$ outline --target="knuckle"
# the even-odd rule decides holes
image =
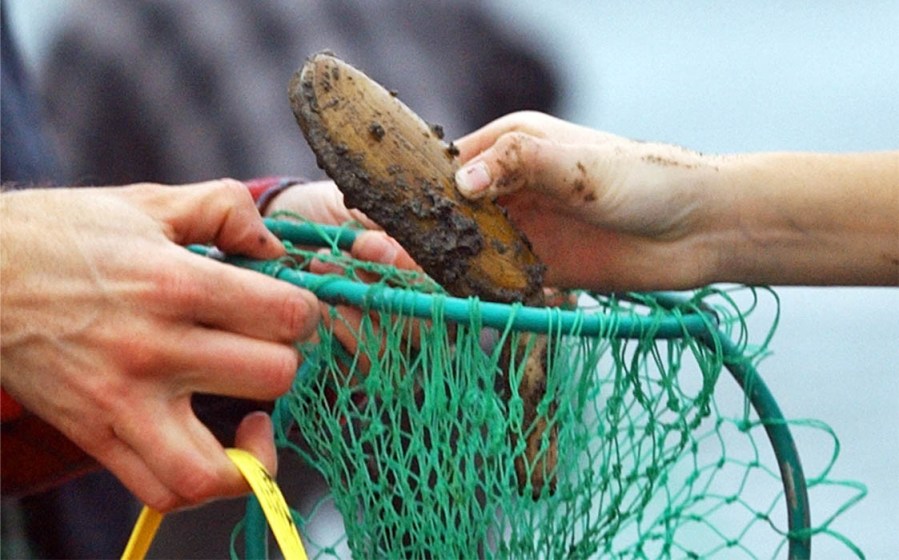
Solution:
[[[182,465],[174,481],[175,492],[186,505],[191,506],[199,505],[210,500],[227,494],[226,486],[223,482],[225,475],[210,465]]]
[[[495,179],[495,187],[498,192],[503,193],[523,187],[530,182],[532,164],[539,155],[539,145],[534,137],[526,133],[518,131],[513,131],[504,134],[497,141],[494,147],[498,169],[498,173]]]
[[[536,121],[541,121],[545,120],[548,116],[544,113],[534,110],[523,110],[519,112],[520,119],[529,123]]]
[[[539,151],[539,143],[537,138],[525,132],[519,131],[513,131],[507,133],[500,137],[497,143],[497,149],[502,160],[508,164],[518,167],[525,165],[534,154]]]
[[[163,303],[171,303],[177,306],[183,306],[197,301],[202,295],[202,284],[195,279],[192,271],[180,266],[173,266],[159,269],[155,272],[155,280],[147,297],[161,299]]]
[[[167,513],[185,505],[181,499],[175,494],[167,490],[159,490],[142,497],[142,501],[149,507],[161,513]]]
[[[206,199],[217,208],[226,211],[232,209],[247,207],[256,209],[249,191],[243,183],[234,179],[228,178],[223,178],[211,183]]]
[[[217,183],[222,192],[236,200],[246,200],[249,196],[249,192],[243,183],[231,178],[222,178]]]
[[[541,112],[533,110],[520,110],[511,113],[503,118],[507,119],[508,127],[513,130],[522,130],[530,128],[536,124],[543,122],[547,117],[547,115]]]
[[[147,182],[142,182],[138,183],[134,183],[126,186],[126,187],[130,194],[145,197],[156,196],[160,194],[160,189],[164,188],[162,184]]]
[[[256,206],[248,188],[242,182],[232,179],[226,179],[225,182],[226,187],[233,197],[236,205],[248,210],[252,210],[252,214],[256,216]]]
[[[149,335],[136,329],[127,336],[123,336],[118,340],[116,353],[121,357],[121,367],[128,378],[134,377],[139,378],[157,371],[161,360],[161,352],[156,340]],[[127,392],[128,386],[116,382],[114,377],[106,377],[107,383],[102,390],[102,394],[109,395],[116,400],[124,397],[123,392]]]
[[[558,122],[557,118],[542,112],[533,110],[524,110],[512,114],[513,119],[510,123],[509,130],[528,133],[538,137],[544,136],[547,130]]]
[[[65,435],[86,452],[94,457],[101,463],[105,465],[111,461],[114,457],[121,444],[112,427],[105,425],[98,425],[88,421],[81,429],[72,431],[66,430]]]

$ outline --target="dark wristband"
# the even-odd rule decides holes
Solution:
[[[307,183],[305,179],[294,177],[287,177],[272,176],[254,179],[245,182],[255,202],[260,214],[264,215],[267,208],[271,201],[279,194],[283,191],[292,186]]]

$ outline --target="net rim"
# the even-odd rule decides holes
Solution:
[[[627,316],[610,313],[587,313],[580,309],[536,308],[517,303],[509,304],[481,301],[477,298],[458,298],[442,294],[432,294],[360,282],[335,276],[320,275],[292,268],[285,260],[259,260],[223,255],[214,248],[191,246],[189,250],[277,278],[311,291],[323,301],[333,304],[348,304],[364,309],[414,316],[425,319],[433,318],[437,309],[441,320],[471,325],[474,311],[481,326],[512,329],[546,334],[632,338],[651,336],[655,338],[678,338],[693,336],[709,347],[720,350],[725,359],[723,364],[746,394],[764,426],[778,461],[785,493],[790,528],[788,558],[808,558],[810,554],[810,511],[806,482],[798,452],[787,422],[773,396],[750,360],[743,356],[741,349],[720,330],[717,314],[699,301],[673,293],[647,293],[621,297],[663,311],[645,315]],[[285,221],[267,218],[264,223],[276,236],[291,243],[348,250],[357,237],[357,231],[347,227]]]
[[[673,339],[691,336],[713,335],[718,329],[718,318],[714,311],[680,294],[664,292],[645,292],[635,296],[608,294],[651,308],[662,308],[664,312],[636,316],[589,312],[582,309],[569,310],[553,307],[536,308],[519,303],[502,303],[483,301],[476,297],[461,298],[439,293],[428,293],[374,284],[367,284],[334,275],[322,275],[293,268],[288,260],[260,260],[222,254],[212,247],[190,246],[193,252],[218,259],[274,277],[311,291],[324,302],[335,305],[348,305],[363,309],[410,316],[422,319],[433,319],[437,314],[444,321],[459,324],[470,324],[473,316],[484,327],[548,334],[619,338],[638,338],[649,335],[663,339]],[[265,225],[280,239],[299,245],[325,247],[349,251],[359,232],[349,227],[297,222],[266,218]]]

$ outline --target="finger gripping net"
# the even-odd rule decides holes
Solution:
[[[771,331],[760,345],[749,345],[745,318],[758,306],[758,291],[743,287],[674,296],[645,294],[609,295],[578,292],[564,309],[540,310],[448,298],[435,283],[417,274],[348,258],[333,232],[324,236],[328,252],[290,244],[287,269],[300,274],[316,259],[328,263],[329,274],[303,276],[302,283],[320,294],[335,290],[342,295],[323,320],[314,340],[298,344],[303,360],[291,392],[278,401],[275,412],[278,445],[297,453],[323,475],[331,491],[328,498],[344,520],[345,539],[322,543],[305,534],[307,545],[319,557],[352,555],[358,558],[627,558],[782,557],[787,549],[798,558],[813,533],[829,533],[859,555],[852,543],[829,528],[835,514],[815,528],[790,524],[780,464],[764,430],[788,425],[784,419],[760,418],[741,387],[753,379],[729,379],[721,373],[736,366],[749,370],[765,353]],[[533,356],[539,353],[543,373],[537,392],[527,393]],[[301,527],[314,523],[315,511],[294,514]],[[365,289],[357,300],[344,287],[346,281]],[[828,464],[820,477],[809,479],[810,486],[827,483]],[[864,489],[845,482],[857,492],[843,508],[860,499]]]

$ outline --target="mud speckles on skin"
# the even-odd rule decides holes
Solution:
[[[376,141],[380,141],[384,138],[385,134],[385,130],[382,125],[376,122],[373,122],[369,124],[368,130],[370,134]]]
[[[503,169],[501,176],[496,181],[496,190],[503,191],[510,190],[510,187],[519,183],[522,179],[521,174],[506,165],[502,163],[500,164]]]
[[[451,141],[447,148],[447,152],[449,156],[454,158],[458,156],[460,153],[458,147],[453,143]]]
[[[524,180],[523,174],[518,164],[521,160],[521,146],[519,142],[515,141],[509,145],[503,153],[503,157],[498,162],[502,170],[499,177],[496,181],[496,185],[497,190],[502,191],[508,190],[511,186],[521,184]]]
[[[649,154],[642,157],[641,160],[647,163],[667,167],[678,167],[688,169],[693,169],[697,167],[696,164],[688,163],[676,160],[671,158],[653,154]]]
[[[587,183],[586,179],[587,175],[586,167],[581,161],[576,162],[577,176],[574,180],[573,187],[573,194],[577,196],[582,195],[587,189]],[[592,202],[596,197],[590,193],[583,197],[585,202]]]

